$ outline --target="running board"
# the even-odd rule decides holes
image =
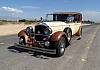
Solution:
[[[56,50],[46,49],[45,48],[33,47],[31,48],[27,47],[24,45],[16,44],[15,42],[14,47],[24,49],[35,52],[45,53],[52,54],[56,54]]]

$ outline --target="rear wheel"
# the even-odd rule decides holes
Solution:
[[[72,36],[72,32],[70,28],[67,28],[63,31],[65,32],[67,36],[68,42],[70,44]]]
[[[60,37],[62,38],[58,41],[54,43],[54,47],[57,47],[55,48],[56,50],[56,56],[59,57],[63,55],[65,51],[66,43],[66,41],[64,37]]]

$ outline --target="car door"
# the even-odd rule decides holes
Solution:
[[[73,23],[69,23],[69,27],[70,27],[72,31],[72,35],[73,35],[77,32],[77,28],[76,23],[72,22]]]

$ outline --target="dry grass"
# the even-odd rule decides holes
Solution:
[[[0,25],[0,36],[10,35],[15,34],[17,34],[20,30],[24,29],[28,26],[30,26],[34,27],[35,24],[26,24],[28,25],[24,24],[7,24],[5,25]]]

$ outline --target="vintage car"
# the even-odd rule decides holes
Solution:
[[[30,26],[25,29],[21,30],[18,34],[19,40],[19,44],[16,44],[16,48],[17,47],[30,50],[36,52],[47,53],[52,54],[56,54],[54,55],[59,57],[63,55],[65,51],[65,48],[70,44],[72,36],[75,35],[79,37],[80,38],[81,38],[82,32],[82,14],[77,12],[56,12],[52,14],[47,14],[46,18],[48,19],[45,21],[41,21],[39,24],[35,25],[34,29],[33,30],[32,26]]]

